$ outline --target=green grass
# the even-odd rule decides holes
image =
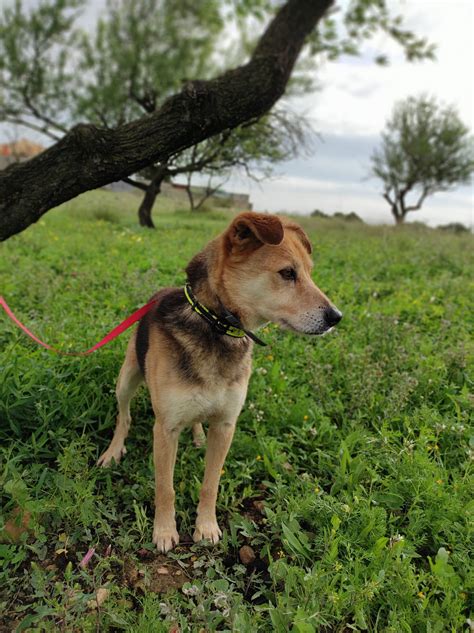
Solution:
[[[225,631],[434,633],[468,631],[473,608],[472,542],[474,434],[470,425],[473,405],[472,344],[474,330],[473,239],[420,228],[369,227],[307,218],[304,223],[315,246],[315,281],[344,312],[344,320],[330,337],[302,338],[269,325],[262,334],[270,347],[256,349],[249,394],[224,471],[217,509],[225,538],[213,548],[189,544],[203,469],[203,451],[193,448],[188,431],[182,435],[175,479],[178,526],[184,543],[167,558],[155,554],[150,540],[153,511],[152,412],[146,390],[139,391],[132,410],[134,421],[124,462],[107,471],[93,465],[112,437],[115,415],[114,383],[125,352],[126,335],[88,358],[61,357],[39,348],[4,317],[0,334],[0,496],[0,525],[16,510],[29,527],[17,541],[0,544],[0,617],[5,630],[29,631]],[[154,233],[135,224],[136,197],[100,192],[80,197],[2,245],[0,255],[1,291],[17,315],[41,338],[66,350],[87,349],[161,286],[182,284],[186,262],[229,221],[228,211],[191,215],[162,200]],[[251,545],[258,559],[246,568],[239,560],[239,547]],[[98,609],[91,604],[98,588],[108,588],[109,596]],[[96,552],[85,569],[77,565],[91,546]]]

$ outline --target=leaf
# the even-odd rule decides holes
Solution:
[[[313,560],[313,555],[311,551],[303,544],[297,536],[286,524],[282,522],[281,526],[283,531],[284,536],[291,551],[296,554],[299,555],[308,560]]]

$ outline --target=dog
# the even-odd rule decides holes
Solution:
[[[192,427],[196,443],[203,435],[202,422],[209,422],[204,475],[193,538],[195,542],[206,539],[215,545],[222,534],[216,519],[216,502],[221,471],[233,437],[237,419],[245,401],[250,374],[253,343],[265,344],[251,331],[267,322],[277,323],[283,328],[310,335],[320,335],[332,329],[342,319],[342,314],[312,281],[311,244],[304,230],[296,223],[270,214],[245,212],[236,216],[225,231],[211,242],[191,260],[186,269],[188,282],[185,288],[166,288],[155,295],[156,304],[141,320],[130,340],[117,384],[118,417],[113,439],[98,461],[99,466],[108,467],[114,460],[117,464],[126,451],[124,444],[131,424],[130,402],[138,386],[144,381],[148,387],[156,420],[153,429],[153,450],[155,473],[155,510],[153,541],[160,552],[166,553],[180,542],[175,520],[173,475],[180,432],[186,427]]]

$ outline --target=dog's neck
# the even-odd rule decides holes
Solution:
[[[226,302],[221,298],[221,294],[225,296],[225,292],[219,293],[219,289],[215,290],[212,288],[209,280],[207,277],[201,279],[192,286],[193,292],[197,300],[206,307],[213,312],[220,318],[225,318],[225,310],[228,310],[238,318],[240,318],[239,312],[230,302]]]
[[[210,277],[210,271],[220,271],[219,261],[218,244],[214,241],[209,243],[206,249],[194,257],[188,265],[186,270],[191,287],[196,299],[219,317],[225,317],[225,308],[234,314],[239,320],[243,316],[240,311],[238,306],[234,305],[230,297],[228,297],[225,289],[219,278],[218,273]]]

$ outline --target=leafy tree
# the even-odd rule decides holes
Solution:
[[[383,196],[387,201],[397,224],[403,223],[407,213],[420,209],[427,197],[441,191],[446,191],[458,185],[469,183],[474,167],[473,140],[454,107],[440,105],[434,100],[426,96],[409,98],[396,104],[392,115],[382,136],[382,146],[374,151],[371,158],[373,175],[381,179],[383,184]]]
[[[224,24],[218,0],[195,3],[182,0],[108,0],[106,17],[99,18],[95,34],[72,32],[73,18],[57,22],[58,36],[52,39],[50,29],[43,35],[46,46],[49,37],[57,49],[62,45],[74,48],[78,73],[69,74],[65,57],[56,60],[57,77],[38,64],[38,54],[16,50],[15,71],[30,57],[32,64],[22,80],[10,88],[15,98],[8,102],[3,111],[4,120],[25,125],[55,140],[67,130],[67,120],[73,122],[82,120],[111,129],[124,124],[142,115],[156,112],[168,97],[180,88],[186,76],[206,78],[216,72],[215,61]],[[182,174],[187,176],[187,190],[192,210],[198,206],[219,187],[210,183],[216,176],[227,179],[233,169],[241,169],[251,176],[256,168],[259,174],[270,175],[269,165],[293,157],[306,146],[305,135],[310,135],[310,127],[305,120],[279,110],[264,118],[218,135],[142,170],[138,178],[124,177],[125,182],[145,192],[138,211],[140,224],[153,228],[152,209],[163,181]],[[204,172],[209,178],[206,196],[196,205],[192,194],[191,181],[195,172]],[[51,15],[61,15],[80,3],[62,2],[51,7]],[[17,3],[8,15],[18,23],[22,16],[21,4]],[[24,24],[35,31],[34,11]],[[37,77],[38,93],[31,89],[31,78]],[[44,6],[39,6],[37,17],[44,19]],[[157,13],[160,19],[150,22],[149,15]],[[64,94],[69,91],[75,96],[66,102]],[[56,88],[48,91],[47,82]],[[46,110],[45,95],[48,99]]]
[[[74,52],[85,41],[71,25],[76,11],[86,5],[86,0],[39,0],[36,8],[28,13],[18,0],[13,6],[5,8],[0,16],[0,119],[28,123],[60,140],[38,157],[0,173],[0,238],[5,239],[37,220],[49,209],[83,192],[126,177],[152,165],[163,165],[178,153],[216,135],[260,119],[283,96],[298,59],[301,65],[295,71],[303,88],[310,68],[322,58],[335,59],[342,54],[358,54],[363,41],[382,30],[400,43],[409,60],[431,57],[434,50],[425,40],[402,28],[402,18],[389,15],[385,0],[354,0],[338,15],[332,9],[335,0],[226,0],[204,3],[176,0],[179,29],[193,38],[207,27],[208,5],[220,14],[212,13],[211,41],[230,14],[247,27],[249,48],[253,51],[247,62],[228,70],[229,56],[215,48],[215,67],[186,66],[191,73],[174,72],[166,55],[135,75],[117,73],[112,83],[102,74],[94,85],[94,55],[107,55],[105,33],[98,33],[104,40],[103,49],[97,53],[93,46],[89,47],[91,65],[80,66],[84,58]],[[103,85],[112,97],[123,89],[122,82],[133,95],[111,123],[100,118],[105,110],[97,89]],[[142,8],[134,23],[134,28],[155,28],[160,18],[159,7],[174,6],[173,1],[138,0],[137,5]],[[132,64],[137,51],[125,37],[124,45],[111,49],[111,66],[121,67],[123,57]],[[78,103],[82,112],[89,106],[96,109],[94,123],[82,114],[82,119],[91,122],[71,127],[78,120]],[[140,119],[139,108],[146,109],[156,96],[157,103],[151,112]],[[161,74],[173,77],[166,90],[159,88]],[[254,46],[256,28],[261,29],[268,20],[268,25]],[[163,42],[163,50],[172,56],[173,47]],[[133,0],[124,0],[118,9],[134,5]],[[142,47],[140,60],[146,58],[146,47]],[[120,23],[117,27],[129,29],[129,25]],[[180,23],[180,8],[185,16]]]

